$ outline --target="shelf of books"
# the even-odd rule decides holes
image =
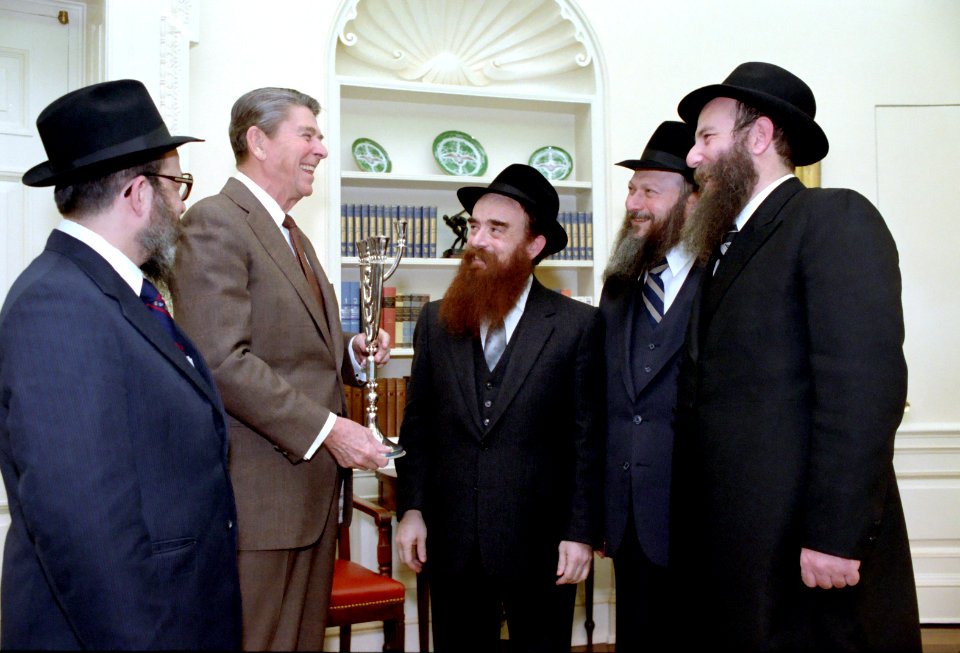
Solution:
[[[396,273],[385,284],[387,291],[383,313],[395,316],[392,330],[394,360],[411,356],[413,329],[422,304],[442,297],[460,262],[455,256],[446,259],[445,252],[463,244],[458,236],[465,235],[463,212],[455,192],[462,186],[487,186],[504,167],[515,162],[532,163],[537,152],[553,147],[567,155],[568,171],[551,180],[560,198],[560,218],[569,236],[568,248],[537,265],[536,276],[548,287],[591,303],[599,297],[599,274],[594,263],[596,244],[605,248],[603,220],[595,220],[603,195],[603,174],[598,178],[594,134],[602,130],[595,95],[552,92],[546,87],[506,90],[338,75],[332,94],[338,109],[331,121],[339,145],[335,198],[340,202],[339,250],[333,258],[338,264],[344,328],[359,331],[359,267],[355,243],[374,234],[389,236],[395,245],[394,222],[403,217],[407,222],[407,246]],[[467,147],[472,165],[459,173],[435,151],[435,143],[447,134],[454,134],[460,146]]]

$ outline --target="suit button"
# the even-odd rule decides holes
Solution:
[[[485,426],[489,426],[490,423],[490,419],[488,418],[484,418],[483,421],[483,425]]]
[[[486,400],[484,403],[484,407],[489,408],[492,406],[492,401],[490,400]]]
[[[632,420],[634,424],[638,425],[642,423],[643,420],[641,415],[634,415]]]
[[[622,468],[624,471],[628,471],[630,469],[630,465],[629,461],[624,461],[622,464]]]
[[[656,347],[657,346],[653,343],[649,343],[648,345],[648,349],[650,350],[654,350]]]
[[[488,389],[488,390],[493,388],[493,384],[491,382],[487,382],[486,384],[485,382],[485,388]]]
[[[650,365],[645,365],[643,369],[644,369],[644,371],[648,373],[651,372],[652,368]]]
[[[228,519],[226,524],[227,530],[232,530],[233,526],[233,521],[230,519]]]

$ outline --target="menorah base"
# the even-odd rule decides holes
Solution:
[[[390,447],[390,451],[384,454],[387,459],[394,459],[405,456],[406,452],[404,448],[396,443],[391,442],[390,440],[385,438],[382,442],[386,446]]]

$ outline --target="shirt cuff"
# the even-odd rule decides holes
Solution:
[[[352,338],[347,348],[347,352],[353,367],[354,372],[356,377],[359,382],[363,383],[367,382],[366,367],[361,365],[357,360],[353,346],[353,341],[359,337],[365,337],[365,334],[359,333]]]
[[[322,444],[332,430],[337,418],[336,414],[330,411],[328,418],[314,442],[307,452],[303,457],[304,460],[310,460]]]

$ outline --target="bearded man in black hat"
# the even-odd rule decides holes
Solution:
[[[907,534],[893,466],[893,440],[905,406],[906,368],[902,347],[904,333],[897,249],[881,215],[862,195],[847,189],[807,189],[793,176],[794,166],[814,163],[827,155],[828,140],[815,121],[816,104],[809,86],[790,72],[766,62],[740,64],[722,84],[704,87],[687,95],[679,104],[680,117],[696,128],[696,143],[687,156],[701,190],[700,200],[687,223],[687,241],[707,267],[700,301],[694,306],[681,374],[675,482],[678,558],[686,575],[686,613],[709,621],[701,631],[712,649],[748,651],[920,651],[916,594]]]
[[[614,559],[617,591],[616,643],[618,651],[667,650],[676,634],[669,627],[668,535],[674,419],[680,358],[690,312],[703,269],[680,240],[685,216],[696,197],[692,171],[684,160],[694,141],[692,128],[682,122],[662,122],[650,139],[640,158],[616,164],[634,171],[628,185],[626,213],[605,272],[605,282],[599,306],[604,319],[607,411],[605,486],[605,554]]]
[[[144,85],[136,80],[120,80],[82,88],[57,99],[41,113],[36,123],[49,159],[23,174],[28,186],[55,186],[54,199],[63,217],[41,253],[13,284],[0,315],[0,463],[12,519],[5,546],[2,581],[2,647],[18,649],[234,649],[240,644],[240,595],[236,563],[235,506],[228,470],[226,422],[218,392],[202,356],[172,320],[161,295],[145,275],[168,282],[184,206],[193,178],[182,172],[176,147],[197,138],[170,135]]]
[[[437,651],[490,651],[498,648],[502,604],[512,645],[519,651],[569,651],[576,585],[588,575],[594,545],[599,545],[602,427],[602,335],[597,309],[546,289],[532,274],[536,263],[566,246],[567,235],[557,221],[558,195],[549,182],[532,167],[514,163],[501,172],[488,187],[459,188],[458,197],[470,215],[467,247],[458,272],[443,299],[426,305],[417,323],[407,407],[399,438],[408,455],[397,460],[399,521],[397,543],[401,560],[418,573],[427,568],[431,582],[434,638]]]

